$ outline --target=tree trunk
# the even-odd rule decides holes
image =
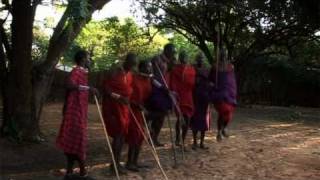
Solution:
[[[31,0],[26,0],[22,1],[18,0],[14,0],[12,3],[12,25],[11,23],[12,36],[11,40],[12,46],[12,56],[8,59],[10,59],[10,71],[8,74],[8,87],[6,97],[10,103],[6,105],[9,109],[9,115],[10,119],[7,125],[14,129],[16,137],[20,139],[24,139],[28,140],[34,137],[38,133],[34,127],[39,126],[32,121],[32,110],[31,112],[32,98],[31,96],[32,92],[32,72],[31,74],[32,66],[32,58],[31,53],[32,47],[33,31],[33,24],[34,16],[33,9],[31,5]]]
[[[4,21],[1,21],[0,32],[0,80],[1,86],[0,84],[2,99],[2,107],[3,105],[2,114],[2,120],[0,130],[0,136],[6,136],[8,132],[5,132],[5,129],[9,120],[9,106],[10,101],[8,99],[8,93],[7,89],[8,85],[8,58],[11,57],[11,50],[7,34],[6,34],[4,29],[3,26]]]
[[[3,113],[2,120],[0,116],[1,122],[0,132],[0,136],[4,136],[4,128],[5,128],[8,117],[7,112],[8,114],[8,112],[6,108],[8,107],[3,105],[7,104],[7,100],[5,92],[6,91],[5,89],[7,81],[7,70],[6,66],[5,53],[2,45],[3,43],[3,37],[1,31],[0,34],[0,85],[1,97],[3,109],[2,111]],[[0,27],[1,29],[2,31],[2,27]]]
[[[39,125],[43,106],[45,102],[50,91],[51,87],[54,77],[55,71],[55,67],[63,53],[67,49],[68,49],[73,41],[81,31],[81,30],[91,19],[92,13],[96,10],[102,9],[103,6],[111,0],[90,0],[89,12],[88,17],[77,22],[72,23],[67,26],[65,25],[70,15],[68,8],[66,10],[64,14],[58,24],[50,41],[48,50],[46,58],[44,62],[33,68],[33,86],[32,105],[33,121]],[[36,126],[37,130],[40,131],[39,126]]]
[[[207,45],[204,41],[200,41],[199,46],[198,46],[202,51],[207,58],[209,62],[209,64],[212,64],[214,61],[212,54],[214,53],[211,53]]]
[[[30,0],[12,0],[12,22],[11,26],[12,36],[11,44],[12,42],[11,53],[6,53],[9,60],[9,70],[6,78],[9,85],[5,85],[4,98],[4,107],[8,109],[6,117],[9,117],[3,127],[4,128],[10,129],[10,136],[16,137],[19,140],[38,140],[40,132],[39,124],[42,108],[51,87],[53,79],[55,67],[63,53],[70,45],[85,25],[91,18],[92,13],[96,10],[100,9],[111,0],[89,0],[89,13],[87,17],[76,21],[67,19],[73,14],[67,9],[70,9],[69,5],[64,14],[56,27],[53,35],[50,40],[48,52],[45,60],[40,64],[33,67],[31,52],[32,52],[33,26],[36,4]],[[1,74],[1,78],[6,77]]]

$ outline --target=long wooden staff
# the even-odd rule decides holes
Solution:
[[[101,122],[103,126],[104,132],[107,142],[107,146],[109,149],[110,150],[113,163],[117,179],[120,180],[120,178],[117,165],[115,159],[113,151],[111,145],[108,134],[107,135],[106,127],[101,111],[99,103],[96,95],[94,95],[95,100],[97,107]]]
[[[177,160],[176,153],[177,155],[173,136],[171,121],[169,115],[167,116],[168,120],[168,122],[167,120],[168,124],[169,130],[171,142],[172,142],[172,147],[174,162],[174,167],[177,167]]]
[[[172,93],[169,92],[169,98],[170,97],[172,101],[172,102],[174,105],[178,113],[178,121],[180,121],[180,126],[182,126],[182,122],[183,123],[180,118],[183,117],[181,110],[175,98]],[[164,82],[165,88],[169,91],[169,87],[168,84],[167,84],[163,74],[162,73],[158,65],[158,64],[155,63],[156,66],[158,71],[159,72],[163,82]],[[182,142],[182,149],[181,147],[182,152],[183,160],[185,160],[185,154],[184,150],[185,146],[184,147],[184,142],[183,137],[181,132]],[[172,133],[171,123],[169,127],[171,132]],[[172,147],[176,146],[175,145],[173,141],[173,138],[172,141],[173,145]],[[176,166],[176,162],[175,160],[175,164]],[[168,119],[169,121],[169,116]],[[175,149],[174,150],[175,152]]]
[[[150,149],[157,163],[157,164],[161,171],[163,175],[165,180],[168,180],[168,178],[166,174],[161,165],[159,158],[155,149],[150,135],[149,134],[150,139],[149,140],[148,140],[148,139],[144,133],[144,131],[133,112],[131,107],[129,105],[129,109],[130,113],[132,116],[136,125],[143,136],[143,137],[145,141],[149,146],[148,146]],[[144,120],[145,121],[143,113],[141,111],[142,115],[142,116]],[[151,144],[152,143],[151,145],[149,142],[149,141],[150,140]],[[147,123],[146,126],[147,128]],[[147,132],[149,132],[148,130]]]
[[[218,21],[217,37],[216,53],[216,74],[215,85],[217,89],[218,85],[218,74],[219,68],[220,54],[220,50],[221,42],[220,37],[221,33],[220,35],[221,31],[220,20],[220,14],[218,10],[219,15],[218,13],[218,15],[219,23]]]

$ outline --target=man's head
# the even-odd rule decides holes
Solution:
[[[188,57],[186,51],[185,52],[184,50],[180,52],[179,55],[179,62],[182,64],[187,64],[188,62]]]
[[[141,61],[138,66],[139,72],[146,74],[152,74],[152,63],[149,61]]]
[[[204,62],[204,57],[202,53],[198,53],[195,60],[196,62],[196,66],[198,67],[202,67]]]
[[[170,60],[173,61],[175,58],[176,50],[174,44],[170,43],[169,43],[164,46],[164,50],[163,52],[166,57]]]
[[[88,52],[84,50],[80,50],[75,54],[74,59],[75,63],[79,66],[89,68],[90,64],[90,57]]]
[[[125,71],[130,71],[135,65],[136,67],[137,62],[137,58],[135,54],[133,53],[128,53],[123,64],[123,69],[124,67]]]

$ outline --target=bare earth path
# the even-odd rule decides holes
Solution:
[[[207,134],[206,143],[210,150],[191,150],[191,131],[187,144],[186,161],[182,163],[181,156],[178,157],[179,163],[178,168],[172,168],[172,154],[169,143],[169,130],[165,127],[161,134],[162,142],[167,142],[168,146],[157,150],[160,154],[160,159],[170,179],[178,180],[187,179],[234,180],[320,180],[320,109],[267,107],[256,106],[252,107],[238,108],[230,128],[232,137],[220,143],[215,142],[216,131],[210,130]],[[42,125],[43,132],[48,141],[40,145],[15,145],[4,139],[0,139],[0,180],[61,180],[62,176],[57,176],[56,171],[64,166],[65,160],[61,153],[54,146],[54,142],[61,120],[62,104],[50,104],[45,107]],[[88,160],[91,175],[97,179],[115,179],[106,171],[110,157],[106,147],[102,129],[95,106],[91,104],[89,116],[90,132]],[[142,162],[151,165],[152,169],[145,169],[139,173],[130,173],[120,178],[125,179],[149,179],[154,180],[163,178],[156,165],[149,150],[145,147],[141,154]],[[127,157],[124,152],[123,159]]]

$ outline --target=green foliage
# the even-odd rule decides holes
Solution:
[[[49,42],[49,38],[47,34],[45,34],[45,32],[39,26],[35,26],[33,30],[33,40],[32,53],[32,57],[33,61],[38,62],[39,62],[44,59],[45,54],[46,55],[48,47]]]
[[[198,47],[191,43],[182,35],[177,33],[173,33],[173,36],[168,40],[172,43],[175,44],[176,47],[178,52],[185,50],[187,53],[188,51],[188,56],[193,59],[199,52],[199,51]]]
[[[316,41],[310,41],[302,39],[301,40],[297,45],[292,48],[292,52],[294,57],[293,61],[297,64],[301,64],[306,66],[315,67],[320,67],[320,38],[318,37]]]
[[[241,79],[239,89],[241,99],[250,99],[250,103],[258,103],[267,102],[273,105],[294,105],[313,106],[315,107],[320,106],[319,102],[320,98],[319,94],[320,88],[320,69],[312,68],[292,61],[286,56],[278,56],[262,57],[247,61],[247,65],[242,70],[240,76]]]
[[[181,34],[187,37],[189,41],[198,46],[205,54],[212,63],[215,51],[209,49],[208,42],[214,43],[215,47],[223,47],[228,50],[230,60],[232,57],[242,63],[243,61],[266,52],[268,48],[275,45],[280,46],[290,43],[290,47],[294,45],[290,42],[292,38],[301,37],[312,37],[316,31],[320,29],[319,16],[320,1],[306,2],[303,5],[301,0],[293,0],[289,1],[281,0],[249,0],[245,1],[231,0],[222,1],[218,0],[203,1],[185,0],[164,1],[160,0],[139,0],[146,13],[146,18],[153,24],[161,29],[166,28],[172,29]],[[313,13],[308,13],[307,9],[311,9]],[[305,20],[300,17],[309,17]]]
[[[121,59],[129,52],[134,52],[138,55],[140,59],[144,59],[149,57],[160,52],[164,44],[169,41],[164,37],[159,34],[156,34],[156,30],[154,28],[148,29],[143,28],[138,26],[133,20],[128,18],[121,21],[116,17],[112,17],[101,21],[93,21],[87,24],[87,25],[82,31],[76,40],[74,44],[64,56],[64,64],[71,64],[72,58],[72,54],[80,47],[87,50],[91,53],[94,64],[93,70],[97,71],[106,69],[110,68],[112,64]]]
[[[88,0],[69,0],[69,2],[68,6],[70,7],[70,11],[71,19],[72,20],[76,22],[80,20],[84,19],[90,14],[88,8],[89,7]]]

